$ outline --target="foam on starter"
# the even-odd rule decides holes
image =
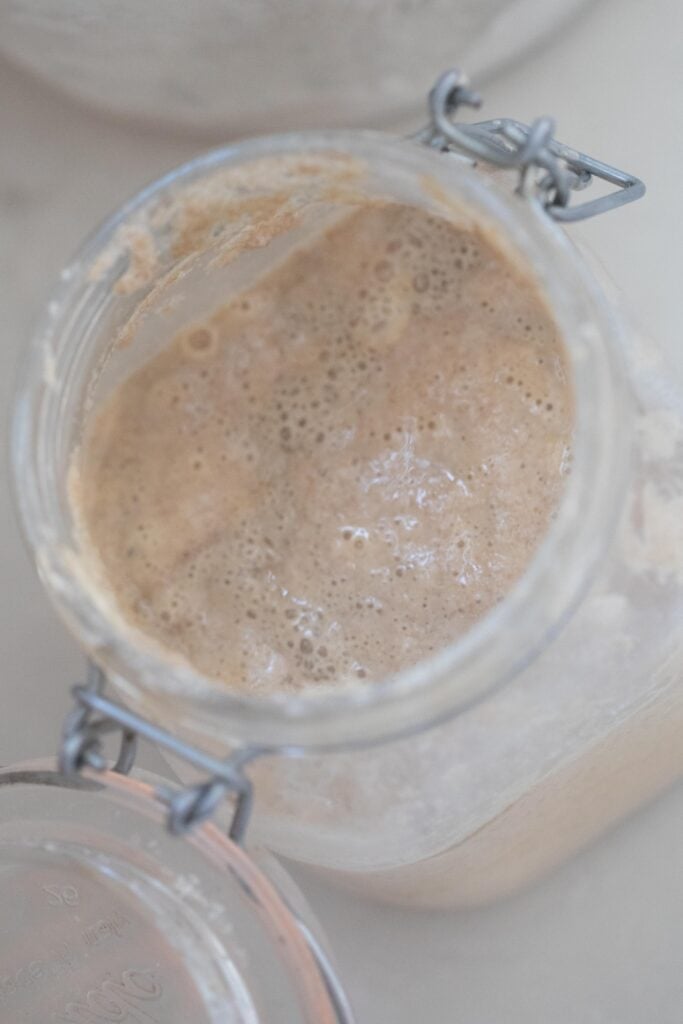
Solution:
[[[357,210],[200,324],[184,332],[114,390],[90,424],[72,470],[71,493],[86,549],[127,620],[213,678],[252,692],[379,680],[451,642],[500,600],[525,568],[554,514],[569,466],[573,402],[562,345],[540,294],[484,237],[413,208],[392,204]]]

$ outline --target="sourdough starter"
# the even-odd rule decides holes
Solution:
[[[573,404],[561,342],[539,292],[481,235],[401,204],[361,207],[289,257],[232,301],[172,339],[162,351],[116,387],[96,413],[72,465],[71,494],[85,549],[127,621],[204,673],[232,687],[257,692],[374,681],[402,669],[457,638],[501,599],[524,570],[553,517],[569,466]]]

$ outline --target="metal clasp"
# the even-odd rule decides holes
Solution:
[[[109,767],[102,751],[102,738],[113,732],[120,731],[119,755],[111,770],[124,774],[129,773],[135,760],[138,737],[142,737],[189,763],[207,775],[207,780],[185,788],[159,787],[156,795],[168,806],[167,827],[173,835],[185,834],[197,824],[210,818],[226,795],[234,797],[234,808],[228,833],[235,843],[243,843],[253,804],[253,785],[243,770],[248,762],[268,752],[263,748],[244,748],[225,761],[211,757],[104,696],[105,676],[98,667],[90,662],[86,684],[74,687],[72,691],[76,705],[65,721],[59,758],[59,770],[67,775],[79,773],[85,766],[101,772]]]
[[[470,89],[467,77],[457,70],[450,70],[439,77],[429,96],[430,124],[415,136],[416,140],[443,151],[454,151],[476,160],[482,160],[501,168],[519,169],[519,180],[517,191],[521,194],[535,196],[553,219],[563,222],[575,222],[640,199],[645,194],[645,184],[637,177],[554,140],[555,122],[550,118],[542,116],[529,125],[507,118],[469,124],[455,123],[454,116],[460,106],[480,107],[482,101],[480,95]],[[587,188],[595,177],[617,186],[611,193],[570,206],[571,192]]]

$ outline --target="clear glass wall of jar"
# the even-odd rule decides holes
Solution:
[[[465,161],[379,134],[333,132],[264,138],[209,153],[147,188],[99,230],[66,269],[36,336],[19,389],[13,437],[18,506],[45,586],[67,623],[128,705],[203,748],[222,755],[244,744],[272,749],[252,769],[256,785],[255,834],[272,849],[321,868],[378,897],[426,906],[483,902],[528,883],[683,772],[678,738],[683,730],[683,399],[651,350],[625,328],[568,238],[540,207],[497,186]],[[398,677],[336,692],[252,697],[222,689],[131,632],[112,601],[84,571],[67,495],[67,468],[86,422],[113,384],[149,357],[178,329],[226,300],[296,243],[351,206],[376,196],[416,204],[462,225],[477,224],[540,285],[564,340],[572,370],[576,409],[572,470],[556,519],[523,577],[499,606],[456,643]]]

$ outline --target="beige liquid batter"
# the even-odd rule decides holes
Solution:
[[[95,416],[72,467],[71,496],[86,547],[127,620],[203,672],[232,686],[260,692],[381,679],[453,641],[503,597],[527,565],[554,514],[568,468],[573,406],[562,346],[540,294],[483,236],[399,204],[362,208],[307,245],[201,324],[169,341],[168,346],[116,388]]]

